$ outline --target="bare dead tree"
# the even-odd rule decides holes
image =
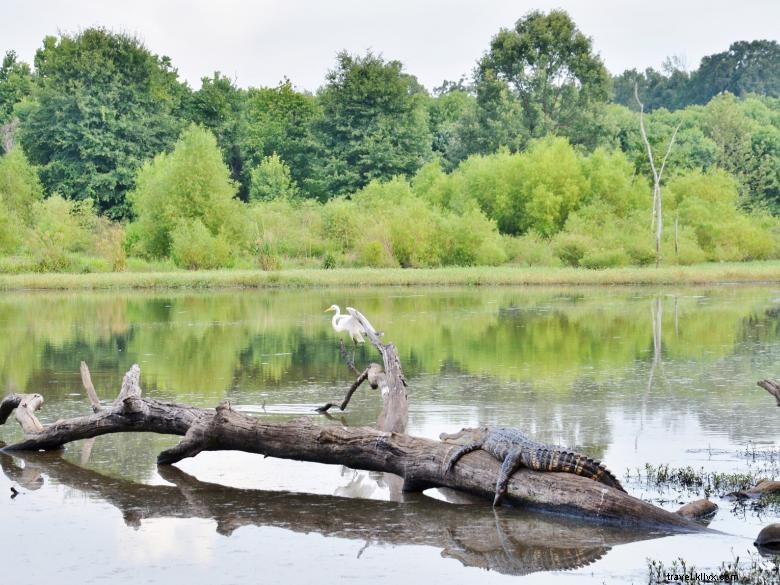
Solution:
[[[662,216],[662,206],[661,181],[665,167],[677,134],[680,124],[676,126],[671,137],[665,154],[661,164],[660,169],[656,167],[650,143],[647,136],[644,121],[644,107],[639,98],[638,91],[638,84],[635,84],[635,97],[640,109],[640,130],[642,138],[646,148],[653,176],[653,198],[651,228],[655,230],[656,262],[656,267],[660,266],[661,252],[661,241],[663,225]]]

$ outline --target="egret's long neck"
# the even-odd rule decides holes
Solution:
[[[336,305],[334,316],[333,314],[332,321],[332,326],[335,328],[337,326],[337,322],[341,315],[340,314],[340,308]]]

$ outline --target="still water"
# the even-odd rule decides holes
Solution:
[[[518,288],[223,291],[203,293],[12,294],[0,297],[0,383],[5,391],[40,392],[47,400],[40,417],[44,424],[90,412],[77,369],[81,360],[88,362],[100,398],[113,399],[128,368],[138,362],[145,396],[211,408],[227,397],[241,411],[278,421],[307,415],[325,424],[374,425],[381,399],[369,390],[359,390],[346,412],[329,419],[312,411],[317,405],[341,399],[352,380],[339,355],[337,338],[323,309],[334,303],[358,307],[399,351],[410,386],[409,434],[428,437],[480,424],[520,427],[544,441],[573,446],[605,461],[632,494],[671,509],[702,496],[700,491],[658,487],[636,476],[647,464],[700,469],[709,472],[777,474],[780,410],[755,381],[780,375],[780,287],[721,286],[706,288]],[[176,437],[125,433],[71,444],[60,454],[0,455],[0,524],[7,582],[244,584],[258,582],[489,583],[520,579],[525,583],[646,583],[648,557],[669,563],[680,556],[705,569],[753,552],[752,541],[762,526],[780,520],[779,506],[741,506],[714,496],[721,509],[710,526],[724,534],[655,535],[507,508],[494,511],[488,503],[437,491],[405,496],[392,476],[231,452],[203,453],[174,467],[156,467],[155,454],[179,441]],[[15,442],[22,434],[12,422],[0,427],[0,441]],[[356,364],[378,359],[371,348],[357,349]]]

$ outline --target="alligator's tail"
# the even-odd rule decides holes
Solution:
[[[539,449],[526,451],[523,455],[523,465],[533,470],[542,471],[567,472],[589,478],[624,492],[625,491],[616,477],[599,461],[582,454],[570,451],[560,450]]]

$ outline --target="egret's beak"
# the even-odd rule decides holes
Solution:
[[[332,307],[330,307],[326,309],[322,312],[329,312],[334,310],[334,308]]]

